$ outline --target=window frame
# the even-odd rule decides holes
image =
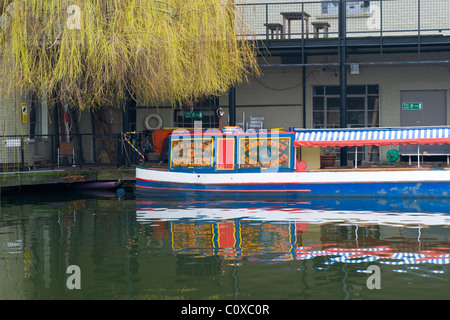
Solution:
[[[339,122],[334,122],[330,125],[328,117],[329,117],[328,113],[333,113],[339,120],[339,110],[329,110],[328,99],[340,99],[339,86],[331,85],[319,85],[317,86],[312,86],[312,102],[311,113],[312,111],[311,127],[316,129],[335,128],[341,127]],[[359,108],[351,110],[347,110],[347,119],[350,119],[349,115],[353,112],[364,112],[364,123],[348,123],[348,127],[353,128],[360,128],[372,126],[372,118],[374,110],[374,106],[370,102],[379,97],[379,85],[366,85],[347,85],[347,99],[357,98],[358,99],[364,99],[364,108]],[[365,147],[363,148],[358,148],[358,161],[363,161],[369,158],[369,152],[370,156],[371,162],[378,157],[379,147]],[[355,147],[351,148],[348,148],[348,160],[355,160]],[[323,113],[322,119],[324,123],[315,123],[315,113]],[[315,110],[314,102],[319,100],[318,98],[323,98],[323,106],[318,106],[321,108]],[[379,127],[380,113],[380,108],[378,108],[377,113],[375,127]],[[334,152],[339,159],[339,149]],[[364,93],[357,91],[363,87],[364,87]]]
[[[186,104],[181,105],[174,109],[173,116],[174,127],[185,128],[194,128],[194,121],[201,119],[186,119],[184,116],[185,112],[191,112],[189,111],[198,112],[202,112],[202,128],[206,128],[210,129],[219,127],[219,120],[216,111],[219,106],[219,99],[217,96],[213,96],[201,100],[194,104],[192,111],[191,107]]]
[[[355,14],[368,13],[370,9],[370,1],[350,1],[346,3],[347,14]],[[339,6],[339,2],[337,1],[321,0],[325,3],[322,3],[321,14],[324,15],[336,15],[338,14]]]

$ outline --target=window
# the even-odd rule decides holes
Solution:
[[[339,4],[337,1],[335,2],[324,1],[324,3],[322,3],[322,14],[338,14],[338,8]]]
[[[347,13],[364,13],[369,12],[370,1],[351,1],[346,3],[347,10]],[[339,3],[340,2],[336,1],[323,0],[322,7],[322,14],[338,14]]]
[[[347,123],[349,128],[374,127],[379,127],[379,107],[378,103],[379,93],[378,85],[353,85],[347,87]],[[313,128],[340,128],[340,93],[339,86],[313,86]],[[358,161],[375,161],[378,157],[378,147],[366,148],[358,148]],[[355,148],[349,148],[349,160],[354,160]]]
[[[181,128],[194,128],[194,121],[202,121],[202,128],[219,128],[219,119],[216,113],[216,111],[219,105],[219,101],[218,97],[213,97],[211,98],[207,98],[200,101],[195,104],[192,110],[189,106],[185,105],[180,108],[175,109],[174,114],[174,125]]]

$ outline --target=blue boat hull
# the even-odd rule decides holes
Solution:
[[[216,196],[231,196],[236,197],[269,194],[287,197],[298,196],[327,196],[350,197],[360,196],[371,197],[448,197],[450,189],[450,176],[447,180],[448,171],[435,172],[431,171],[416,171],[397,173],[389,178],[389,172],[364,172],[353,177],[349,174],[332,172],[312,173],[288,173],[270,174],[266,173],[231,176],[224,176],[220,174],[183,174],[179,175],[170,172],[156,171],[149,169],[138,169],[136,177],[136,193],[164,193],[171,192],[188,195],[195,194],[208,194]]]

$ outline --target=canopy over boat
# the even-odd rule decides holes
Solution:
[[[418,145],[433,144],[443,144],[450,143],[450,127],[446,126],[438,127],[414,127],[392,128],[366,128],[334,129],[294,129],[295,133],[294,147],[298,147],[347,147],[375,145],[373,146],[408,144]]]

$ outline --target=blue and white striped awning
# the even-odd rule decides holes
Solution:
[[[373,128],[329,129],[294,129],[295,133],[295,140],[294,145],[297,147],[303,146],[312,147],[328,146],[333,147],[346,147],[370,145],[378,146],[383,145],[414,144],[441,144],[450,143],[450,126],[441,126],[439,127],[415,127],[393,128]]]

